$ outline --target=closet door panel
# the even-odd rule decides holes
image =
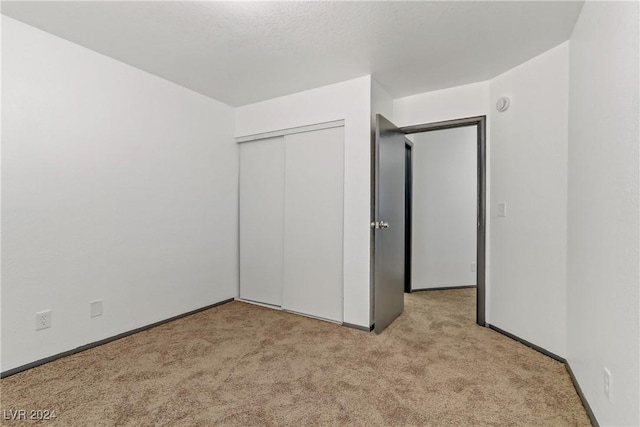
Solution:
[[[282,299],[283,265],[285,150],[284,136],[240,144],[240,289],[240,298],[248,300],[272,305],[280,306]]]
[[[340,322],[343,318],[343,233],[344,127],[340,127],[289,135],[285,136],[285,208],[283,309]]]

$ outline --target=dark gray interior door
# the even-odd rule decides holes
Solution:
[[[405,219],[405,134],[381,115],[376,115],[376,129],[374,145],[374,209],[372,223],[374,247],[373,261],[374,287],[374,312],[375,332],[380,333],[402,313],[404,307]]]

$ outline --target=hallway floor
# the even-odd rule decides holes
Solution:
[[[475,289],[420,292],[405,296],[405,313],[379,336],[316,320],[240,302],[232,302],[15,375],[1,380],[1,410],[56,410],[56,419],[43,425],[76,426],[84,425],[171,426],[251,425],[466,426],[590,426],[589,421],[564,365],[496,332],[474,324]],[[24,425],[24,421],[2,421],[3,425]]]

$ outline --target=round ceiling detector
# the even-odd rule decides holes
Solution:
[[[509,108],[510,104],[510,99],[507,97],[502,97],[497,101],[496,105],[496,109],[500,112],[504,112]]]

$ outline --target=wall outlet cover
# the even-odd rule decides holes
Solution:
[[[52,326],[52,321],[51,310],[44,310],[46,311],[37,312],[36,315],[36,330],[40,330],[44,329],[49,328]]]
[[[506,202],[502,202],[498,204],[498,208],[497,213],[498,217],[506,217],[507,215],[507,206]]]

